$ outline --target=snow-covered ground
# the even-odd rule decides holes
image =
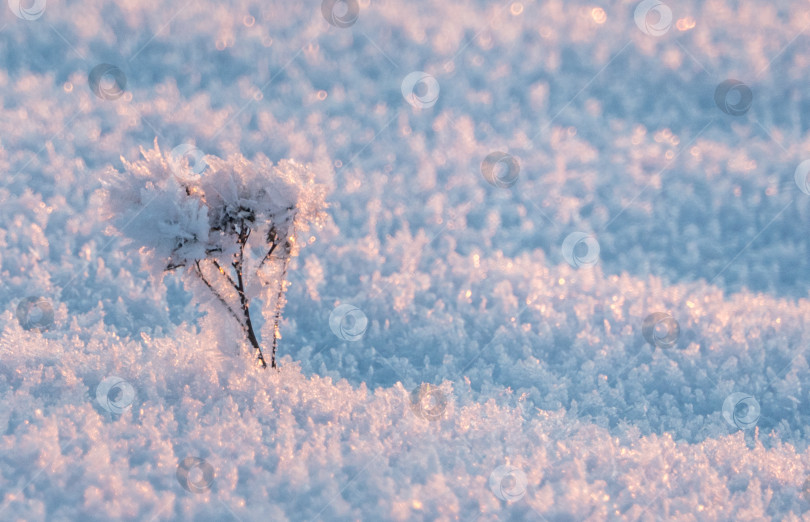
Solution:
[[[796,519],[810,515],[810,300],[810,187],[810,103],[806,81],[810,58],[810,12],[805,1],[612,2],[514,1],[213,2],[11,1],[1,10],[0,224],[0,520],[727,520]],[[328,220],[307,239],[291,265],[277,371],[259,369],[211,304],[198,304],[174,273],[159,284],[143,265],[149,255],[117,234],[104,211],[106,182],[156,141],[165,152],[190,144],[209,154],[306,161],[329,191]],[[259,319],[264,346],[272,336],[270,321]]]

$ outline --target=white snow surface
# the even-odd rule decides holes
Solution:
[[[0,103],[0,330],[0,520],[797,520],[810,515],[810,372],[806,352],[810,342],[810,196],[795,169],[810,156],[810,12],[805,1],[725,0],[643,3],[672,13],[671,25],[657,37],[635,23],[636,1],[358,1],[357,21],[331,25],[319,3],[245,0],[10,2],[0,15]],[[215,302],[192,299],[180,276],[150,277],[149,255],[116,234],[107,214],[104,187],[156,141],[163,151],[194,147],[215,157],[304,164],[328,190],[326,222],[307,231],[291,264],[279,348],[280,370],[261,370]],[[750,109],[734,117],[715,104],[715,88],[728,79],[740,80],[754,93]],[[481,164],[493,152],[507,153],[520,165],[516,179],[498,188],[482,176]],[[655,312],[671,315],[680,332],[670,348],[646,340],[643,320]],[[561,250],[566,238],[577,231],[596,241],[599,257]],[[127,85],[94,84],[89,72],[102,63],[117,67]],[[267,317],[258,319],[265,347],[273,333]],[[409,98],[405,78],[428,78]]]

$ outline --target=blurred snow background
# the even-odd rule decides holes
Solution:
[[[0,309],[0,518],[7,520],[408,520],[795,519],[809,511],[809,368],[810,198],[794,180],[795,169],[810,156],[810,104],[805,81],[810,59],[810,13],[805,2],[653,2],[646,33],[633,18],[639,2],[358,2],[357,19],[343,28],[327,23],[320,2],[10,2],[1,14],[0,124]],[[136,249],[125,247],[100,217],[100,190],[107,168],[135,158],[156,139],[165,151],[186,143],[221,157],[233,152],[310,162],[331,190],[329,220],[294,260],[280,346],[281,372],[255,370],[248,352],[234,353],[213,317],[195,304],[176,277],[153,286]],[[497,150],[513,156],[521,168],[513,187],[493,187],[481,173],[482,160]],[[724,113],[715,101],[715,88],[728,79],[739,79],[753,92],[753,103],[737,117]],[[564,260],[563,240],[581,230],[599,242],[599,261],[575,269]],[[402,81],[415,70],[431,75],[440,89],[431,107],[415,107],[402,96]],[[655,312],[669,314],[681,330],[674,347],[656,346],[643,337],[644,319]],[[127,83],[116,100],[95,95],[87,75],[100,63],[117,66]],[[25,330],[16,313],[29,297],[46,299],[54,309],[53,326]],[[347,303],[368,320],[357,340],[344,340],[330,329],[330,316]],[[114,378],[135,397],[97,398]],[[188,470],[186,457],[203,458],[205,465]],[[186,471],[197,491],[182,489]],[[436,401],[413,404],[420,392]]]

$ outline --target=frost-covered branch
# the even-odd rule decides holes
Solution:
[[[220,295],[216,289],[206,278],[203,273],[198,260],[195,264],[197,273],[200,279],[212,293],[223,305],[231,314],[243,328],[245,328],[236,312],[232,309],[226,300]]]
[[[250,312],[251,301],[258,296],[267,304],[273,303],[273,347],[271,366],[275,367],[275,355],[280,332],[281,315],[285,301],[285,284],[290,258],[297,253],[295,235],[320,225],[324,217],[325,191],[307,167],[291,160],[284,160],[275,165],[261,155],[252,162],[238,154],[224,159],[209,155],[205,159],[208,168],[200,174],[193,172],[182,157],[179,161],[162,153],[156,143],[152,150],[141,150],[144,159],[131,163],[122,158],[125,168],[123,173],[111,170],[106,192],[110,217],[121,233],[141,245],[148,254],[150,272],[159,280],[169,271],[185,268],[184,279],[199,297],[224,308],[239,325],[262,366],[266,365]],[[204,261],[210,262],[211,270],[203,271]],[[268,265],[273,265],[276,270],[268,271]]]

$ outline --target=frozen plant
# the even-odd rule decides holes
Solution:
[[[191,168],[186,155],[162,154],[156,139],[153,150],[141,150],[143,160],[129,162],[123,158],[124,173],[110,167],[105,189],[106,208],[111,222],[120,234],[141,245],[149,260],[148,267],[155,281],[161,281],[168,271],[182,269],[184,283],[201,300],[213,300],[236,321],[254,350],[262,367],[267,365],[251,319],[250,304],[254,298],[259,298],[271,308],[273,327],[271,366],[274,368],[281,313],[285,303],[285,282],[290,258],[297,253],[296,236],[323,222],[325,205],[325,187],[317,182],[309,167],[290,160],[283,160],[275,165],[262,155],[251,162],[238,153],[225,159],[213,156],[198,157]]]

